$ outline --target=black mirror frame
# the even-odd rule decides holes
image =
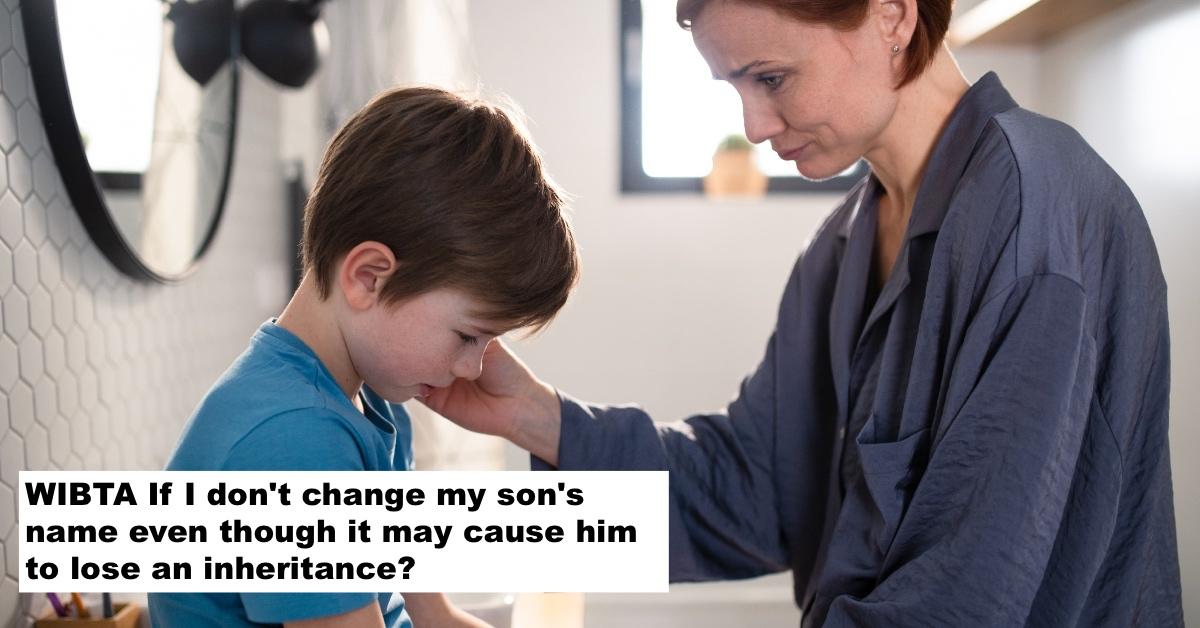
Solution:
[[[58,27],[56,0],[36,0],[21,3],[20,11],[27,36],[29,62],[41,116],[50,147],[71,201],[88,234],[113,265],[123,273],[138,280],[171,283],[183,280],[195,270],[199,261],[209,249],[223,215],[233,166],[233,157],[237,128],[240,74],[238,64],[238,41],[236,19],[231,44],[230,126],[225,153],[225,166],[219,184],[216,207],[206,233],[187,268],[176,274],[164,274],[150,267],[121,233],[105,201],[100,180],[89,164],[76,118],[67,80]]]

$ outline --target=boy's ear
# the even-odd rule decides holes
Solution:
[[[366,241],[356,246],[347,253],[341,264],[338,275],[338,284],[351,309],[362,310],[368,309],[380,299],[382,289],[389,277],[396,271],[398,264],[390,247],[378,242]]]

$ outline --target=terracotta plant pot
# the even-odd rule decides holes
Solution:
[[[714,152],[712,169],[703,181],[703,188],[706,196],[714,198],[721,197],[762,197],[767,189],[768,179],[758,168],[752,151],[739,148],[723,148]]]

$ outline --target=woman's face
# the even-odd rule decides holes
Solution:
[[[695,19],[691,28],[695,44],[717,78],[733,84],[742,101],[746,136],[753,143],[768,141],[782,159],[794,161],[800,174],[813,180],[836,176],[871,150],[891,120],[897,105],[893,56],[877,22],[878,2],[872,2],[869,17],[854,31],[840,32],[828,26],[801,22],[767,7],[731,0],[712,0]]]

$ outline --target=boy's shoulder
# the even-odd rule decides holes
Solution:
[[[345,416],[347,411],[327,390],[331,383],[322,380],[331,377],[313,354],[296,339],[268,321],[253,336],[248,347],[223,374],[204,397],[190,418],[167,468],[171,470],[217,470],[227,468],[234,448],[265,440],[273,446],[263,452],[263,461],[280,452],[302,454],[305,443],[316,440],[318,445],[328,446],[330,437],[358,440],[353,427],[354,416]]]

